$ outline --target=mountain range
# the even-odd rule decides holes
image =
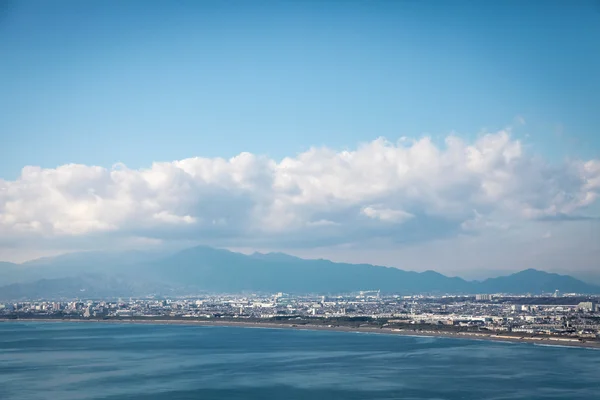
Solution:
[[[24,298],[63,298],[76,297],[87,298],[141,296],[151,294],[167,295],[206,292],[238,293],[243,292],[325,293],[331,294],[364,290],[380,290],[385,293],[414,294],[418,293],[445,294],[502,293],[519,294],[529,293],[536,294],[558,291],[600,295],[600,287],[568,276],[531,269],[505,276],[478,281],[470,281],[456,277],[449,277],[434,271],[416,272],[367,264],[336,263],[328,260],[303,259],[281,253],[256,253],[249,255],[203,246],[198,246],[170,254],[151,252],[82,252],[35,260],[20,264],[0,262],[0,299],[9,300]]]

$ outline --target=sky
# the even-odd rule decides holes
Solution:
[[[491,2],[414,0],[396,1],[60,1],[51,1],[2,1],[0,12],[0,260],[16,262],[69,251],[162,248],[175,249],[202,243],[242,251],[282,251],[301,256],[387,265],[414,270],[433,270],[468,277],[483,277],[530,267],[561,272],[600,272],[600,1]]]

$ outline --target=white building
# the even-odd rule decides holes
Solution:
[[[589,312],[595,311],[596,308],[594,303],[592,302],[580,302],[577,307],[578,310]]]

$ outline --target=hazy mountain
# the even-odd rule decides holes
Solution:
[[[20,265],[8,262],[0,262],[0,285],[5,285],[17,281],[24,276],[23,271]]]
[[[0,274],[2,270],[3,271],[6,271],[4,272],[16,270],[19,266],[18,264],[8,262],[4,262],[0,261]]]
[[[78,278],[83,274],[102,273],[106,277],[93,287],[94,293],[118,293],[143,294],[153,292],[191,294],[203,291],[232,293],[245,291],[262,292],[317,293],[336,293],[378,289],[383,292],[411,294],[416,293],[448,294],[465,293],[510,293],[514,294],[552,292],[557,289],[563,292],[600,293],[600,287],[586,283],[569,276],[548,273],[531,269],[507,276],[488,279],[480,282],[449,277],[433,271],[419,273],[375,265],[336,263],[326,260],[307,260],[280,253],[256,253],[248,255],[199,245],[162,258],[146,253],[78,253],[39,260],[21,265],[12,264],[0,265],[0,277],[12,276],[13,281],[0,284],[0,298],[6,298],[9,293],[39,297],[43,293],[61,293],[60,284],[71,289],[78,285],[62,278]],[[25,284],[9,286],[5,284],[17,282]],[[92,291],[88,278],[88,290]],[[34,282],[44,278],[45,282]]]
[[[403,271],[398,269],[364,264],[352,264],[336,263],[326,260],[304,260],[289,256],[250,256],[202,246],[198,246],[181,252],[154,263],[144,271],[151,276],[180,284],[193,284],[204,290],[235,292],[243,290],[273,292],[271,291],[336,293],[369,289],[379,289],[386,292],[457,292],[469,290],[470,283],[458,278],[449,278],[433,272],[420,273]]]
[[[544,272],[533,269],[529,269],[507,276],[487,279],[478,285],[482,292],[487,293],[534,293],[551,292],[558,290],[563,293],[600,293],[600,287],[595,285],[586,283],[570,276]]]
[[[0,289],[0,299],[9,300],[7,299],[15,300],[27,298],[50,298],[54,299],[63,298],[69,299],[76,298],[84,298],[88,299],[93,298],[124,297],[142,293],[139,288],[127,281],[113,277],[109,277],[93,274],[85,274],[80,276],[74,277],[50,279],[41,279],[34,282],[24,283],[17,283],[4,286]]]
[[[17,266],[17,264],[9,262],[0,261],[0,268],[7,268],[15,266]]]
[[[504,277],[491,279],[480,282],[448,277],[433,271],[418,273],[393,268],[363,264],[336,263],[326,260],[307,260],[279,253],[245,255],[228,251],[201,246],[188,249],[145,266],[144,271],[147,276],[179,284],[194,285],[202,290],[231,292],[248,291],[266,291],[337,293],[373,289],[379,289],[385,292],[410,293],[533,293],[552,292],[557,289],[563,292],[600,293],[600,287],[587,284],[571,277],[530,270]]]
[[[165,253],[132,251],[112,252],[88,252],[78,252],[65,254],[52,257],[45,257],[25,262],[21,264],[5,263],[0,263],[0,286],[15,283],[27,283],[42,279],[55,279],[72,277],[84,274],[126,275],[129,270],[128,266],[143,264],[164,257]]]
[[[275,252],[265,253],[256,252],[252,254],[251,253],[250,257],[263,260],[279,262],[297,262],[308,261],[304,259],[279,252]]]
[[[133,251],[107,252],[96,251],[82,252],[77,252],[64,254],[52,257],[45,257],[25,262],[21,265],[30,266],[60,265],[63,267],[80,267],[84,265],[90,265],[104,267],[114,264],[131,264],[149,261],[165,254],[160,253],[146,252],[131,250]]]
[[[600,285],[600,271],[598,270],[596,271],[576,271],[578,272],[572,274],[575,278],[591,284],[598,285]]]

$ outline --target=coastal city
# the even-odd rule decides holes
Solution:
[[[470,296],[412,296],[384,295],[378,289],[337,296],[294,296],[283,293],[264,295],[210,295],[181,298],[153,298],[101,300],[39,301],[8,302],[0,305],[0,320],[41,320],[165,322],[220,324],[255,324],[330,329],[382,329],[386,331],[458,335],[492,336],[505,339],[546,339],[554,341],[600,343],[600,297],[555,293],[543,296],[520,296],[479,294]]]
[[[0,361],[0,400],[600,400],[600,0],[565,1],[307,0],[280,1],[0,0]]]

